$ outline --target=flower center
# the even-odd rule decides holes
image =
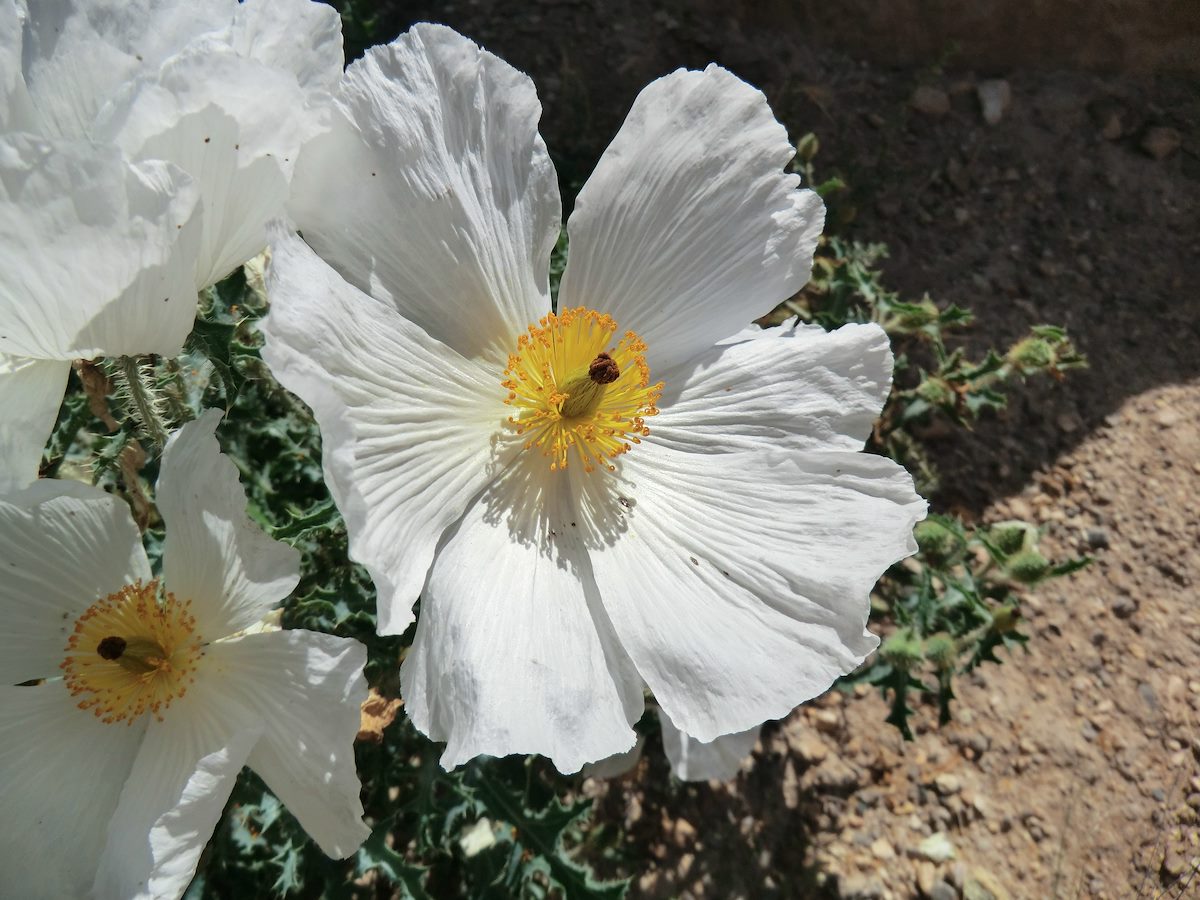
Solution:
[[[173,700],[184,695],[195,677],[196,664],[203,652],[203,641],[194,633],[195,619],[190,613],[190,602],[180,602],[169,592],[160,600],[157,580],[144,585],[138,581],[94,603],[77,619],[60,668],[64,671],[66,687],[78,700],[79,709],[89,709],[104,722],[133,722],[148,711],[161,720],[161,713]]]
[[[552,472],[567,468],[569,451],[574,450],[586,471],[591,472],[599,465],[613,472],[615,468],[608,460],[628,451],[650,431],[643,420],[658,413],[655,405],[663,387],[662,382],[650,385],[650,371],[644,357],[646,343],[631,330],[613,345],[617,324],[610,316],[581,307],[548,314],[517,339],[517,351],[510,355],[502,384],[509,392],[505,402],[516,409],[509,420],[518,434],[526,435],[525,449],[539,448],[549,459]]]

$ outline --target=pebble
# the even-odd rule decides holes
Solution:
[[[950,773],[942,773],[935,778],[934,785],[938,793],[944,797],[958,793],[961,787],[958,777]]]
[[[1129,596],[1123,595],[1113,600],[1110,606],[1111,613],[1119,619],[1130,619],[1138,609],[1139,604],[1135,599]]]
[[[945,832],[936,832],[920,842],[910,854],[935,863],[941,863],[955,858],[956,854],[955,849]]]
[[[955,887],[943,881],[938,881],[929,893],[930,900],[958,900],[959,896],[958,891]]]
[[[980,82],[976,89],[985,122],[990,125],[997,125],[1011,106],[1012,98],[1010,84],[1004,79],[992,79]]]
[[[1086,536],[1087,543],[1094,549],[1107,549],[1110,545],[1108,533],[1106,529],[1098,527],[1087,529]]]
[[[937,883],[937,871],[936,866],[931,862],[927,861],[923,861],[917,865],[916,878],[916,884],[918,889],[922,895],[928,897],[932,895]]]
[[[830,751],[821,739],[805,729],[796,735],[790,734],[788,742],[791,749],[805,762],[812,764],[820,763],[828,757]]]
[[[963,900],[1009,900],[1009,894],[994,875],[987,870],[976,868],[971,871],[966,880],[963,887]]]
[[[879,900],[883,897],[885,889],[883,883],[879,878],[862,873],[855,872],[839,878],[838,888],[839,896],[843,900]]]
[[[1172,155],[1180,148],[1182,141],[1179,130],[1170,127],[1160,126],[1148,129],[1142,139],[1140,145],[1143,151],[1156,160],[1162,160]]]
[[[882,861],[886,861],[894,859],[896,855],[895,851],[892,845],[886,838],[881,837],[870,843],[870,849],[873,855],[878,859]]]
[[[950,110],[950,99],[946,92],[933,86],[923,85],[916,88],[909,101],[910,106],[919,113],[934,118],[940,118],[946,115]]]

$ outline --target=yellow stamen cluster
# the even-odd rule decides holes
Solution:
[[[510,354],[502,385],[509,392],[505,402],[516,409],[509,420],[519,434],[527,436],[525,449],[539,448],[549,459],[552,472],[567,468],[569,451],[574,450],[589,473],[599,466],[615,471],[609,460],[629,451],[649,431],[644,419],[658,413],[656,406],[663,383],[650,384],[650,371],[643,355],[647,345],[631,330],[613,345],[618,326],[612,317],[580,306],[544,317],[518,338],[517,352]]]
[[[194,633],[195,619],[190,612],[190,602],[179,602],[170,592],[160,599],[157,580],[144,584],[137,582],[93,603],[77,620],[66,648],[67,655],[60,667],[68,690],[78,698],[79,709],[89,709],[105,723],[133,722],[149,711],[158,719],[173,700],[183,696],[195,677],[196,666],[203,653],[203,641]]]

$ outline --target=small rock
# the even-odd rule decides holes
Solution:
[[[1111,604],[1110,608],[1114,616],[1120,619],[1129,619],[1138,609],[1138,604],[1136,600],[1129,596],[1123,595],[1114,600]]]
[[[990,125],[997,125],[1011,106],[1012,98],[1010,84],[1005,79],[993,79],[981,82],[976,88],[984,121]]]
[[[1149,128],[1143,136],[1140,145],[1142,150],[1154,159],[1159,160],[1165,159],[1177,151],[1180,147],[1182,142],[1180,132],[1174,128],[1162,126]]]
[[[1154,418],[1154,422],[1160,429],[1169,429],[1179,424],[1184,419],[1176,409],[1166,407],[1157,412]]]
[[[1106,529],[1099,527],[1087,529],[1086,536],[1087,543],[1094,549],[1107,549],[1110,545],[1108,533]]]
[[[686,818],[680,818],[675,821],[673,828],[673,835],[674,843],[679,847],[685,847],[691,845],[694,841],[697,833],[695,828]]]
[[[923,861],[918,864],[916,874],[916,885],[921,895],[927,897],[931,896],[937,883],[937,873],[936,866],[931,862],[927,861]]]
[[[929,893],[930,900],[958,900],[959,896],[958,890],[953,886],[943,881],[938,881]]]
[[[1010,895],[995,876],[986,870],[977,868],[971,871],[964,883],[963,890],[963,900],[1009,900]]]
[[[892,845],[886,838],[881,837],[870,843],[870,849],[873,855],[878,859],[882,861],[892,860],[897,856]]]
[[[856,872],[840,877],[838,885],[839,897],[843,900],[878,900],[883,897],[885,889],[883,883],[879,878]]]
[[[934,785],[938,793],[944,797],[958,793],[961,788],[960,780],[954,775],[950,773],[941,773],[935,778]]]
[[[853,789],[858,783],[858,773],[845,762],[837,757],[830,757],[820,764],[806,771],[802,777],[801,786],[805,789],[815,788],[830,791],[844,791]]]
[[[791,749],[806,763],[815,764],[822,762],[829,754],[828,748],[818,736],[805,729],[796,734],[791,732],[788,736],[788,742]]]
[[[946,92],[936,87],[923,85],[916,88],[909,101],[910,106],[919,113],[934,118],[940,118],[950,111],[950,99]]]
[[[1172,880],[1177,879],[1188,869],[1187,862],[1182,855],[1173,849],[1167,851],[1161,868],[1164,875]]]
[[[914,850],[910,851],[910,854],[934,863],[941,863],[955,858],[956,852],[945,832],[936,832],[920,842]]]

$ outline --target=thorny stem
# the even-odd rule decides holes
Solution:
[[[161,446],[165,443],[167,435],[159,416],[155,401],[151,390],[145,382],[140,362],[137,358],[127,356],[120,358],[117,372],[124,384],[130,404],[129,410],[145,435],[157,446]]]

